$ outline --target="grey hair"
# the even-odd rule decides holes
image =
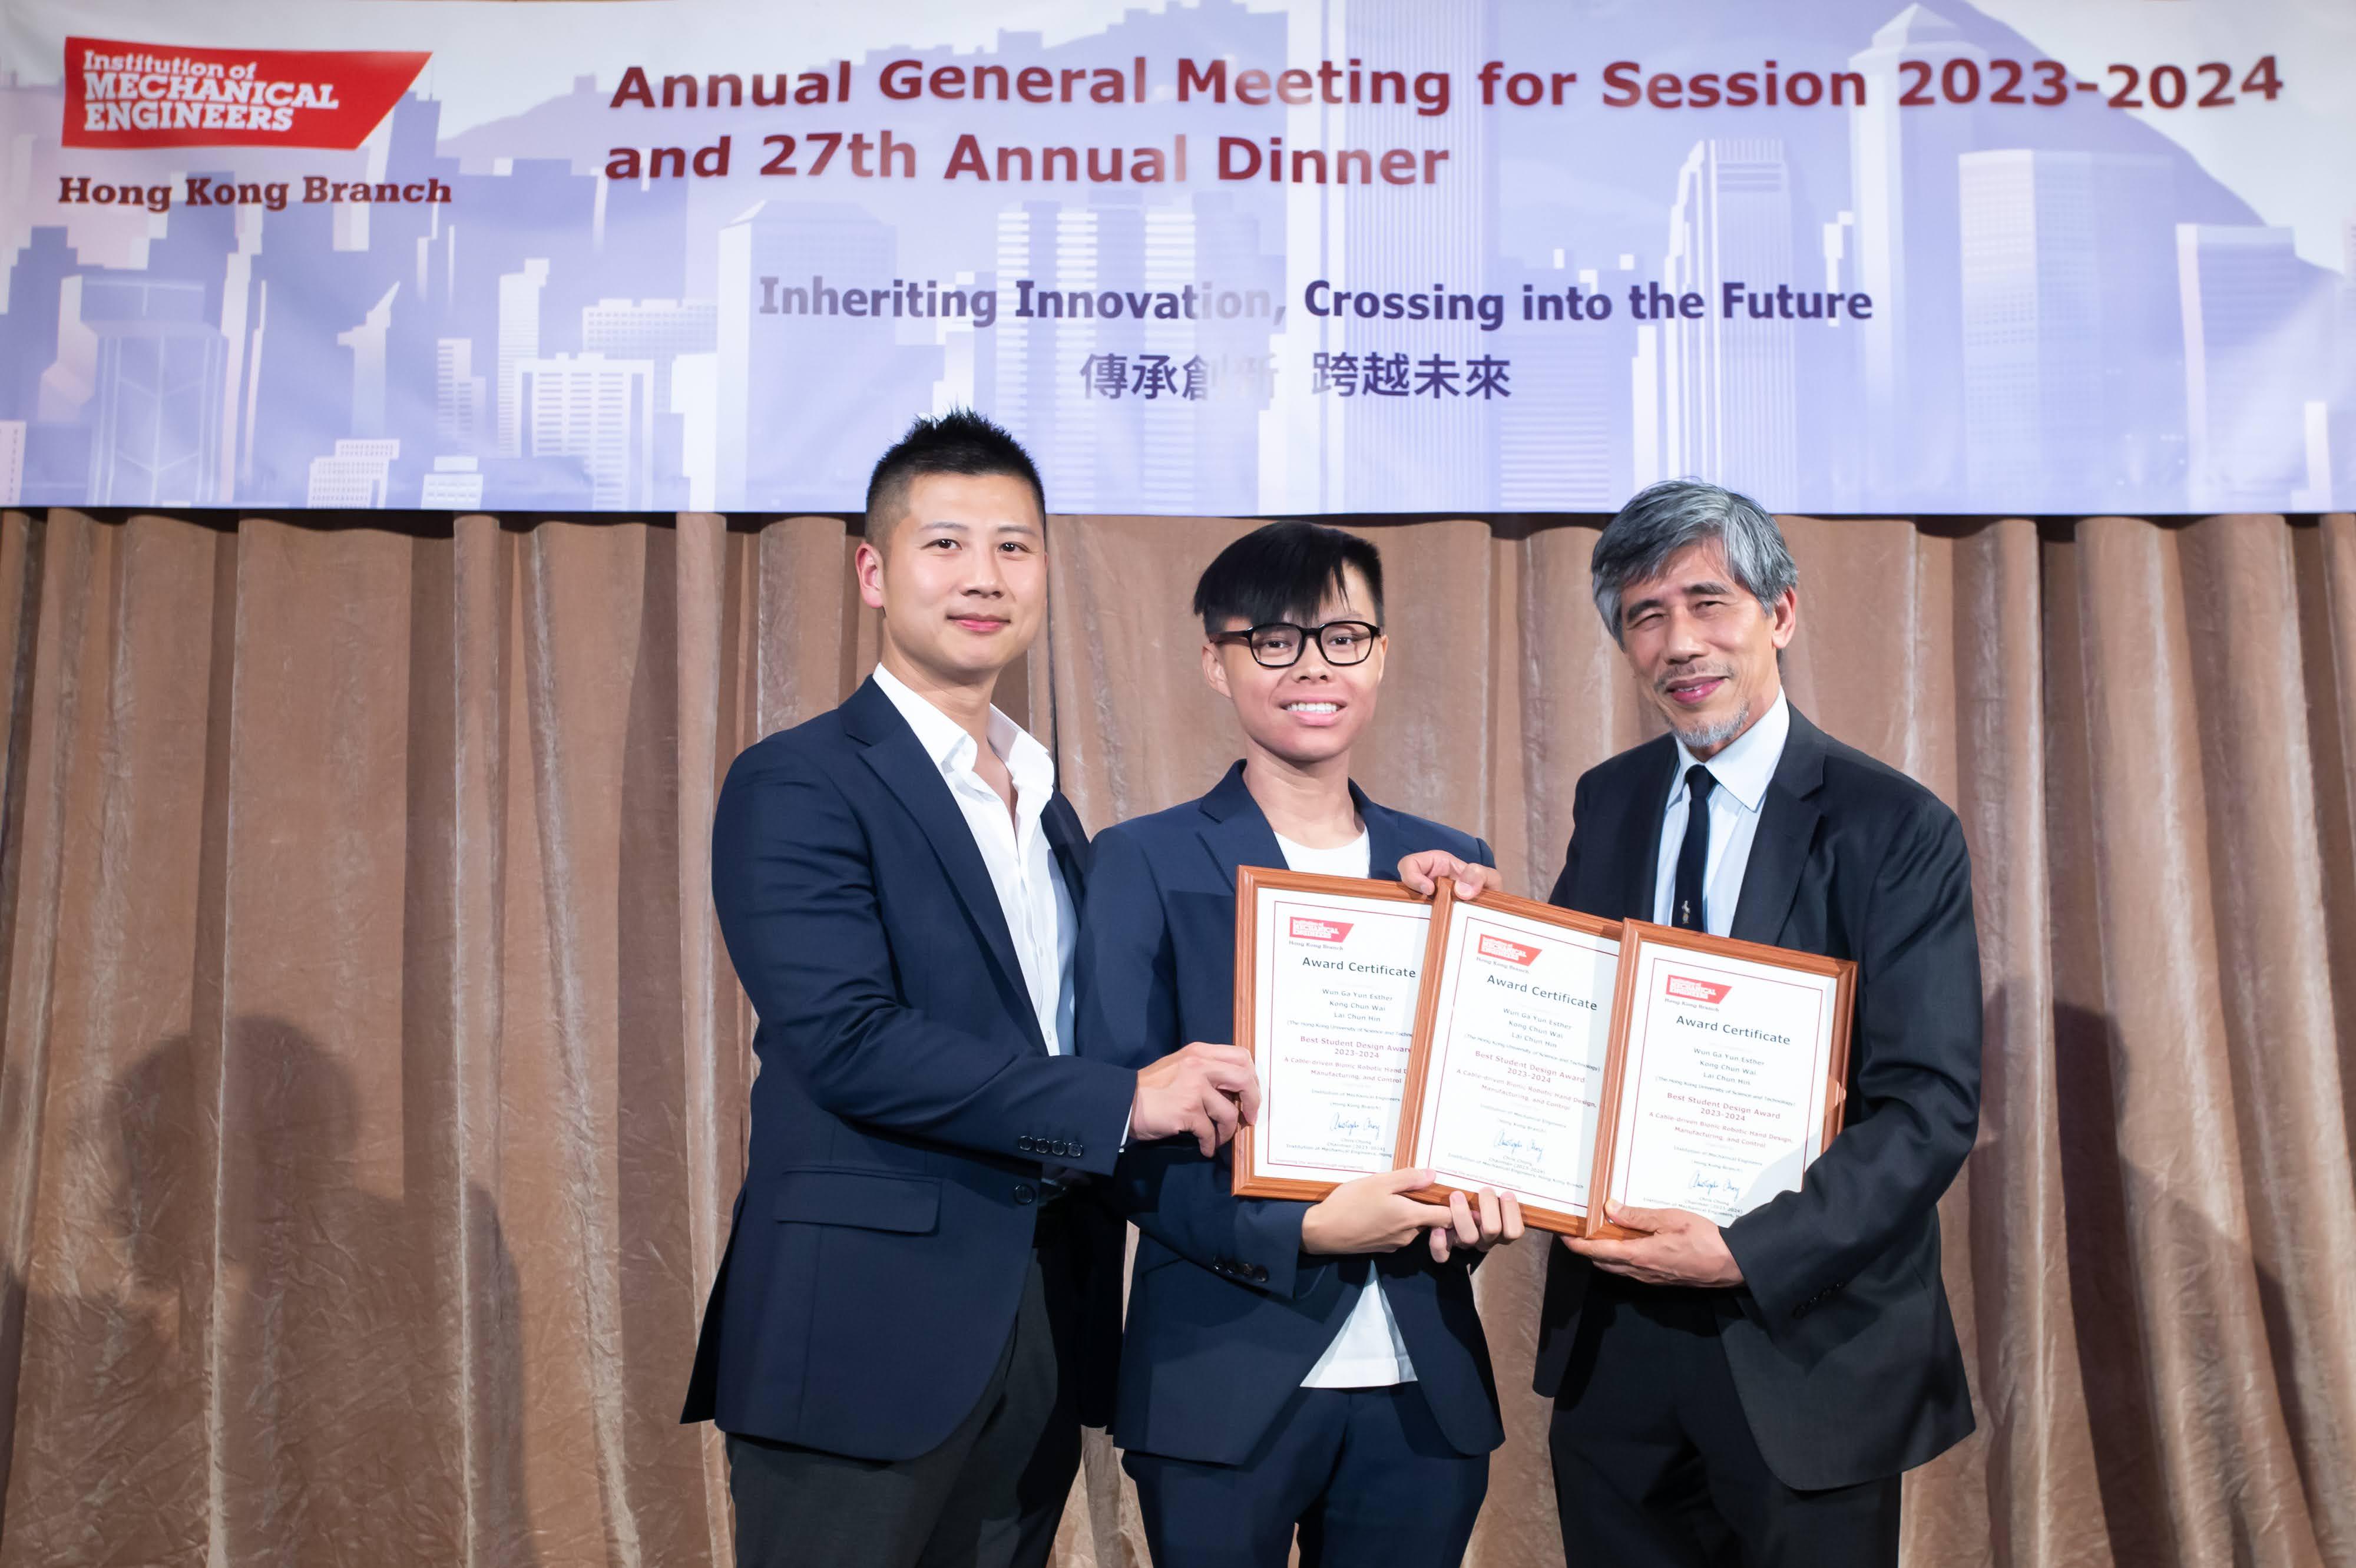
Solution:
[[[1798,584],[1797,569],[1773,518],[1748,496],[1697,479],[1674,479],[1653,484],[1626,503],[1599,536],[1590,559],[1591,592],[1599,613],[1616,643],[1622,643],[1622,602],[1627,588],[1658,575],[1676,553],[1697,543],[1719,542],[1735,580],[1772,614],[1774,602]]]

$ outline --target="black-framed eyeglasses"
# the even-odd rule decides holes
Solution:
[[[1265,624],[1243,630],[1217,633],[1209,639],[1215,643],[1246,645],[1258,663],[1265,667],[1286,668],[1296,664],[1312,639],[1315,640],[1325,661],[1332,666],[1350,666],[1366,660],[1381,633],[1380,626],[1361,620],[1336,620],[1313,628],[1280,622]]]

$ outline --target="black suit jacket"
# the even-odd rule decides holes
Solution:
[[[716,1419],[722,1429],[863,1458],[904,1460],[934,1449],[974,1407],[1010,1337],[1029,1267],[1044,1163],[1110,1176],[1135,1091],[1132,1069],[1047,1053],[987,865],[940,771],[886,694],[869,680],[839,709],[752,746],[732,765],[715,810],[712,889],[723,937],[758,1019],[748,1168],[704,1321],[682,1420]],[[1123,1227],[1108,1208],[1076,1210],[1085,1237],[1077,1390],[1084,1422],[1107,1423],[1117,1347]],[[1087,842],[1069,802],[1055,795],[1042,821],[1076,908],[1084,900]]]
[[[1232,1465],[1247,1459],[1339,1331],[1363,1283],[1377,1274],[1428,1404],[1445,1441],[1463,1455],[1484,1454],[1503,1442],[1494,1379],[1469,1277],[1478,1254],[1459,1249],[1445,1264],[1434,1263],[1421,1237],[1394,1252],[1343,1257],[1301,1252],[1303,1202],[1233,1197],[1230,1148],[1207,1160],[1183,1138],[1132,1146],[1121,1156],[1109,1195],[1141,1229],[1120,1363],[1117,1440],[1123,1447],[1185,1460]],[[1194,1040],[1228,1040],[1234,1017],[1236,872],[1241,865],[1283,868],[1282,850],[1236,765],[1206,797],[1109,828],[1097,839],[1094,896],[1079,949],[1079,1036],[1084,1055],[1136,1068]],[[1371,875],[1388,880],[1405,854],[1432,848],[1490,865],[1489,846],[1468,834],[1373,802],[1351,787],[1369,835]]]
[[[1766,1464],[1785,1485],[1810,1490],[1887,1477],[1933,1457],[1974,1429],[1965,1370],[1942,1282],[1937,1203],[1972,1147],[1977,1124],[1983,999],[1966,851],[1955,815],[1919,783],[1827,736],[1794,709],[1788,739],[1762,807],[1730,935],[1858,963],[1846,1124],[1801,1184],[1724,1229],[1746,1284],[1723,1295],[1720,1337],[1746,1414]],[[1662,820],[1677,769],[1675,741],[1665,736],[1600,764],[1577,785],[1573,838],[1551,902],[1607,918],[1652,918]],[[1540,1394],[1559,1394],[1592,1266],[1559,1246],[1551,1252],[1534,1381]]]

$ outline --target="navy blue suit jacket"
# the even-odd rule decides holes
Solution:
[[[1486,1453],[1504,1440],[1493,1373],[1463,1252],[1436,1265],[1420,1240],[1387,1255],[1310,1257],[1300,1250],[1304,1202],[1232,1197],[1230,1151],[1206,1161],[1189,1140],[1132,1146],[1119,1162],[1110,1197],[1141,1230],[1120,1358],[1116,1439],[1123,1447],[1194,1462],[1242,1462],[1337,1334],[1362,1283],[1377,1271],[1428,1403],[1444,1436],[1462,1454]],[[1091,903],[1080,940],[1077,1035],[1084,1058],[1137,1067],[1195,1040],[1227,1041],[1233,1035],[1235,874],[1239,865],[1283,868],[1282,852],[1237,767],[1204,799],[1111,827],[1096,840]],[[1483,841],[1370,801],[1352,786],[1369,835],[1372,875],[1388,878],[1405,854],[1435,848],[1488,865],[1494,859]]]
[[[1136,1075],[1128,1067],[1047,1054],[986,864],[945,780],[890,699],[869,680],[839,709],[752,746],[732,766],[715,808],[712,891],[726,947],[758,1018],[748,1169],[704,1322],[682,1420],[713,1419],[724,1430],[869,1459],[908,1459],[936,1447],[974,1407],[1011,1334],[1031,1255],[1043,1162],[1108,1176],[1127,1126]],[[1117,1326],[1120,1226],[1103,1209],[1093,1314],[1079,1336],[1098,1364],[1078,1367],[1083,1420],[1105,1423]],[[1069,803],[1056,795],[1043,820],[1076,907],[1083,904],[1087,844]]]
[[[1802,1184],[1724,1228],[1745,1285],[1722,1294],[1720,1340],[1759,1449],[1777,1478],[1797,1489],[1831,1488],[1889,1477],[1929,1460],[1974,1430],[1965,1372],[1942,1280],[1937,1203],[1970,1151],[1977,1130],[1983,999],[1966,847],[1955,814],[1918,782],[1826,736],[1797,711],[1762,808],[1730,934],[1739,939],[1858,961],[1845,1129],[1805,1174]],[[1652,918],[1663,819],[1678,768],[1674,739],[1664,736],[1598,765],[1575,788],[1573,835],[1552,903],[1610,918]],[[1538,1393],[1559,1395],[1569,1366],[1592,1266],[1565,1248],[1551,1247],[1534,1380]]]

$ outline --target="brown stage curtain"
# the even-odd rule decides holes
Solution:
[[[0,872],[0,1564],[717,1564],[728,1562],[724,1469],[712,1434],[674,1420],[744,1150],[749,1019],[717,940],[705,887],[710,801],[735,749],[838,702],[873,657],[839,520],[591,525],[462,518],[442,532],[53,512],[0,517],[0,642],[9,656]],[[1803,628],[1786,668],[1794,701],[1831,731],[1922,779],[1961,813],[1976,860],[1988,1031],[1981,1146],[1946,1201],[1946,1281],[1971,1361],[1979,1434],[1908,1483],[1908,1564],[2356,1565],[2356,517],[1973,523],[1785,520],[1804,575]],[[1372,526],[1393,583],[1391,668],[1363,780],[1378,798],[1482,832],[1522,891],[1551,884],[1579,771],[1653,732],[1651,716],[1586,601],[1594,520],[1492,520]],[[1091,826],[1197,794],[1236,752],[1230,718],[1201,685],[1183,603],[1196,570],[1248,522],[1088,517],[1055,521],[1050,628],[1001,699],[1054,744],[1066,788]],[[1509,1408],[1472,1562],[1487,1568],[1561,1561],[1530,1367],[1541,1239],[1484,1267],[1479,1287]],[[1141,1540],[1112,1454],[1097,1446],[1065,1525],[1065,1564],[1141,1563]]]

